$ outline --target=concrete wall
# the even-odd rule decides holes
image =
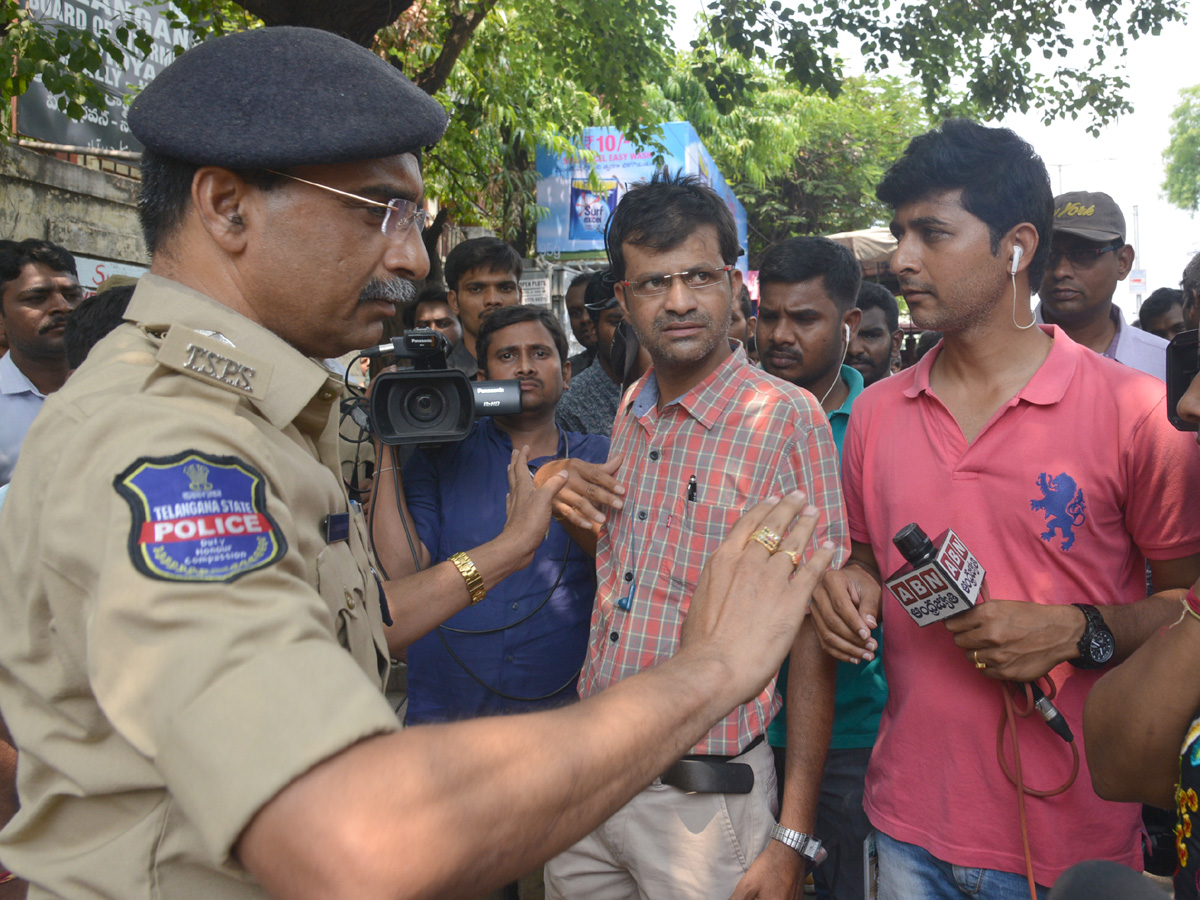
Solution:
[[[0,142],[0,238],[20,240],[32,237],[50,240],[63,246],[75,255],[144,266],[150,263],[144,248],[136,215],[137,180],[98,170]]]

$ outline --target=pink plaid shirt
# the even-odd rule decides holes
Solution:
[[[623,511],[612,511],[599,539],[597,561],[599,585],[592,619],[588,656],[579,682],[581,696],[591,695],[672,655],[703,565],[744,511],[763,498],[801,488],[823,513],[813,545],[828,539],[836,543],[836,565],[845,557],[848,539],[839,479],[838,458],[826,416],[810,393],[749,366],[741,348],[692,390],[657,413],[658,385],[652,369],[623,398],[612,434],[611,455],[625,454],[625,462],[618,476],[627,487]],[[697,754],[736,755],[763,732],[780,707],[773,680],[759,696],[723,720],[691,751]],[[688,485],[695,476],[695,500],[689,499]]]

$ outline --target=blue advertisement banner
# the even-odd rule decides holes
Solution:
[[[553,154],[540,147],[537,156],[538,181],[537,190],[538,204],[549,211],[537,227],[537,252],[551,256],[567,253],[604,254],[604,231],[609,217],[624,194],[633,184],[650,179],[655,169],[655,152],[649,148],[639,148],[614,127],[587,128],[581,139],[582,148],[594,152],[594,160],[589,162],[580,157]],[[685,122],[663,123],[664,164],[672,171],[682,169],[685,173],[698,175],[723,198],[733,213],[742,247],[746,248],[748,239],[746,210],[735,196],[692,126]],[[747,260],[744,254],[737,263],[744,273],[747,268]]]

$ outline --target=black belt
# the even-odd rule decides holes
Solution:
[[[751,765],[730,761],[747,753],[763,742],[763,736],[759,735],[736,756],[710,755],[692,755],[683,757],[669,768],[660,778],[660,782],[687,792],[745,794],[750,793],[754,785],[754,773]]]

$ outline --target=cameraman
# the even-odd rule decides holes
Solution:
[[[374,541],[378,555],[392,579],[416,570],[404,529],[413,536],[421,566],[454,558],[455,554],[485,544],[506,531],[506,499],[510,486],[508,468],[515,451],[527,446],[531,473],[554,458],[604,462],[610,442],[604,437],[570,433],[557,427],[554,414],[570,376],[565,333],[552,313],[536,306],[511,306],[496,310],[483,321],[476,343],[486,378],[520,380],[522,411],[514,416],[481,418],[464,441],[418,450],[403,468],[403,501],[392,503],[394,470],[384,463],[375,515]],[[409,671],[407,725],[545,708],[574,700],[576,676],[585,650],[594,593],[594,563],[590,554],[572,541],[559,523],[552,523],[544,540],[530,553],[506,561],[518,571],[479,569],[487,594],[408,647]]]

